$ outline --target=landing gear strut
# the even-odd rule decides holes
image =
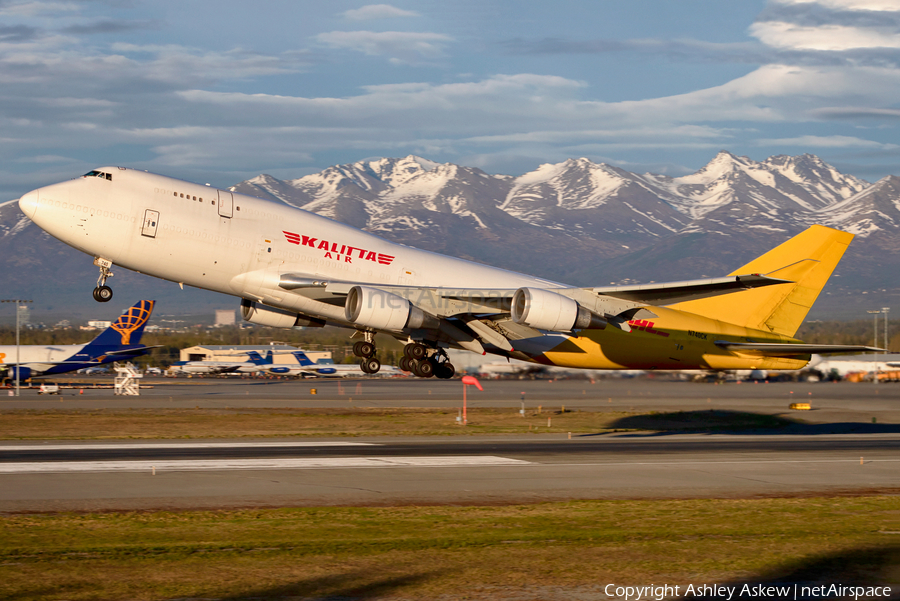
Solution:
[[[106,280],[114,275],[111,271],[112,262],[102,258],[98,257],[94,259],[94,264],[99,267],[100,272],[95,289],[93,291],[93,298],[99,302],[108,302],[113,297],[113,292],[111,288],[106,285]]]
[[[377,351],[374,341],[374,334],[370,332],[365,332],[365,340],[358,341],[354,344],[353,349],[354,355],[361,358],[359,363],[361,368],[364,373],[371,374],[377,373],[380,369],[381,365],[380,361],[374,356]]]

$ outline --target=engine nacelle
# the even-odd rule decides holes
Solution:
[[[378,330],[400,331],[406,329],[437,329],[440,321],[411,304],[408,300],[389,292],[380,289],[367,286],[354,286],[349,290],[345,304],[345,317],[350,323]]]
[[[605,329],[607,321],[581,306],[573,299],[548,290],[536,288],[520,288],[513,295],[511,310],[513,322],[541,330],[566,332],[578,329]]]
[[[305,316],[296,312],[278,308],[269,307],[253,301],[242,299],[241,304],[241,315],[244,320],[253,323],[266,326],[282,328],[305,327],[321,327],[325,326],[325,321]]]
[[[18,370],[18,378],[20,382],[27,380],[32,377],[32,369],[28,367],[23,366],[9,365],[7,371],[7,376],[11,381],[15,381]]]

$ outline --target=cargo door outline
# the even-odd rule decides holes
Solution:
[[[141,234],[147,237],[155,238],[157,232],[159,217],[159,212],[151,209],[146,209],[144,216]]]
[[[221,217],[229,218],[233,217],[233,193],[219,190],[218,193],[218,212]]]

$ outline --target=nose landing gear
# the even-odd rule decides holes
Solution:
[[[98,302],[107,302],[112,299],[113,295],[112,289],[106,285],[106,280],[114,275],[111,271],[112,262],[102,258],[98,257],[94,259],[94,264],[100,268],[100,274],[97,281],[97,285],[93,291],[93,298]]]

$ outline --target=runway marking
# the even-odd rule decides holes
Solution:
[[[0,454],[4,451],[31,451],[54,450],[118,450],[141,449],[188,449],[211,448],[251,448],[274,447],[334,447],[357,446],[382,446],[377,443],[347,442],[322,442],[305,441],[301,442],[248,442],[226,443],[140,443],[130,444],[126,443],[114,444],[69,444],[47,445],[38,444],[34,445],[0,445]]]
[[[524,466],[531,462],[495,456],[445,456],[441,457],[353,457],[253,459],[175,460],[106,461],[38,462],[0,463],[0,474],[71,472],[150,472],[155,469],[156,473],[171,471],[250,470],[377,468],[446,467]]]

